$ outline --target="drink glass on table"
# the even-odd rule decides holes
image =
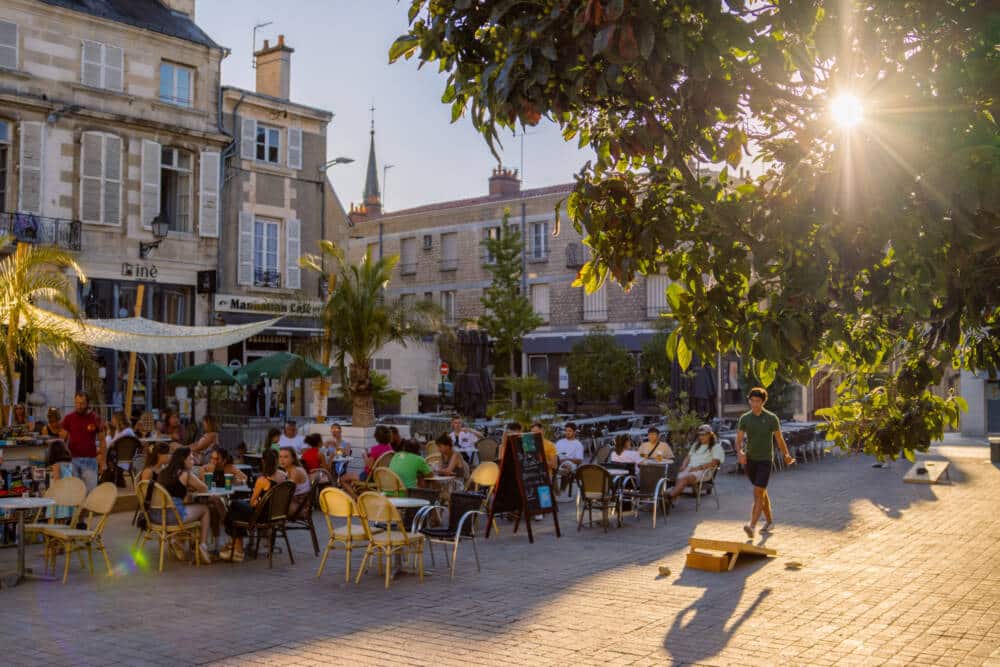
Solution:
[[[224,477],[224,484],[225,484],[224,488],[227,490],[231,490],[233,486],[233,478],[234,478],[233,474],[226,473]]]

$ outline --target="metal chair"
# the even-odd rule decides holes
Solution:
[[[579,488],[577,498],[577,509],[578,531],[582,529],[584,511],[588,514],[591,527],[594,508],[600,509],[602,513],[602,524],[606,533],[609,522],[609,512],[616,514],[619,527],[621,526],[621,494],[615,491],[612,477],[608,470],[596,464],[585,464],[578,467],[576,474],[577,483]]]
[[[287,481],[271,487],[258,502],[253,515],[249,520],[233,522],[235,526],[245,528],[253,538],[252,554],[256,557],[258,552],[261,535],[267,533],[269,541],[269,568],[273,568],[273,557],[275,542],[279,532],[284,539],[291,563],[294,564],[294,558],[287,535],[286,526],[290,504],[295,490],[295,483]]]
[[[669,485],[669,464],[645,463],[638,466],[639,470],[638,477],[634,486],[622,490],[623,500],[631,501],[633,513],[636,517],[642,505],[652,505],[652,524],[655,529],[658,509],[666,516],[669,512],[669,503],[667,499],[667,489]]]
[[[423,523],[429,512],[421,514],[421,524],[418,530],[428,540],[432,563],[435,566],[433,547],[434,543],[452,546],[452,552],[450,560],[446,549],[446,561],[450,561],[451,578],[454,578],[459,545],[462,540],[471,541],[476,563],[477,571],[481,571],[476,542],[476,534],[478,527],[477,516],[488,516],[482,508],[483,496],[475,493],[453,492],[451,496],[451,503],[448,509],[448,527],[424,527]],[[440,506],[432,506],[433,510],[441,513],[445,509]]]
[[[710,469],[696,485],[685,489],[685,495],[690,491],[695,498],[696,502],[696,511],[700,510],[700,503],[702,495],[712,495],[716,501],[717,509],[721,509],[720,503],[716,488],[716,477],[721,465]]]
[[[590,463],[604,466],[603,465],[608,461],[613,450],[612,445],[605,443],[598,447],[590,459]]]
[[[488,462],[493,462],[497,461],[499,453],[499,445],[496,440],[489,438],[483,438],[476,443],[477,454],[480,464]]]
[[[314,555],[319,558],[320,552],[318,538],[313,520],[313,509],[318,505],[319,493],[327,487],[319,485],[313,485],[309,494],[303,494],[305,499],[299,507],[295,510],[294,514],[290,514],[287,519],[285,525],[285,530],[301,530],[308,531],[310,535],[314,550]]]

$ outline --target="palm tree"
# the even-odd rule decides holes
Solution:
[[[357,266],[348,262],[341,248],[329,241],[320,241],[321,256],[333,262],[332,271],[324,271],[322,257],[307,256],[301,260],[302,265],[321,274],[328,280],[328,295],[320,316],[323,333],[320,341],[322,362],[329,366],[332,359],[340,370],[341,382],[352,402],[352,425],[363,427],[374,425],[374,395],[377,389],[373,380],[371,361],[375,353],[387,344],[394,343],[405,345],[442,330],[441,308],[428,301],[407,302],[388,297],[385,290],[399,259],[398,255],[374,259],[368,253]],[[329,388],[325,378],[321,381],[320,396],[321,405],[325,403]]]
[[[43,346],[60,358],[70,360],[85,371],[94,367],[92,349],[74,339],[74,327],[79,326],[80,314],[73,296],[76,289],[74,278],[85,283],[86,275],[70,254],[53,246],[33,245],[19,243],[13,253],[0,260],[0,331],[3,349],[0,355],[0,373],[2,380],[0,391],[4,404],[16,402],[15,388],[16,364],[19,357],[36,358]],[[40,307],[44,304],[49,304],[63,311],[70,321],[46,318]]]

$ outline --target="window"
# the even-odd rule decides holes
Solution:
[[[584,289],[583,321],[607,321],[607,281],[599,289],[588,295]]]
[[[416,294],[412,293],[406,294],[401,294],[399,298],[401,305],[405,308],[409,308],[413,306],[416,302]]]
[[[387,358],[373,358],[370,363],[370,368],[373,370],[378,371],[384,374],[391,371],[391,359]]]
[[[400,275],[410,275],[415,274],[417,265],[416,260],[416,237],[410,237],[401,239],[401,244]]]
[[[455,316],[455,291],[442,291],[441,293],[440,304],[444,313],[445,318],[448,323],[454,322]]]
[[[6,21],[0,21],[0,68],[15,70],[18,68],[18,28],[17,24]]]
[[[93,132],[87,132],[82,135],[80,202],[81,211],[80,216],[83,222],[97,224],[118,225],[121,221],[122,162],[122,140],[115,135]]]
[[[668,284],[668,278],[664,275],[648,275],[646,279],[647,318],[652,319],[657,319],[663,314],[669,313],[670,309],[666,297],[666,291]]]
[[[163,61],[160,68],[160,99],[165,102],[186,107],[192,106],[193,96],[193,86],[194,70],[188,67]]]
[[[452,233],[441,234],[441,271],[453,271],[458,269],[458,252],[457,233]]]
[[[534,355],[529,357],[529,372],[536,377],[548,383],[548,355]]]
[[[429,234],[425,234],[423,237],[423,248],[426,252],[426,250],[431,250],[433,246],[433,237]]]
[[[535,314],[542,318],[543,322],[548,322],[550,314],[550,286],[547,284],[535,284],[530,286],[531,299],[533,308]]]
[[[259,220],[255,220],[253,250],[253,285],[257,287],[269,287],[276,288],[281,286],[280,274],[278,265],[279,259],[278,241],[279,237],[279,223],[274,221]]]
[[[547,259],[549,250],[548,243],[548,222],[536,222],[531,224],[530,250],[529,259],[533,261],[543,261]]]
[[[0,121],[0,214],[9,210],[7,206],[7,179],[9,168],[10,132],[10,126],[8,122],[4,121]]]
[[[258,124],[257,128],[256,147],[256,160],[263,161],[268,163],[277,164],[280,162],[279,156],[280,150],[280,133],[279,129]]]
[[[367,245],[366,252],[367,256],[373,260],[377,260],[379,257],[379,242],[373,242],[368,244]]]
[[[161,169],[160,214],[169,222],[170,231],[185,232],[193,231],[191,225],[192,154],[179,149],[164,147],[161,151]]]
[[[433,292],[424,292],[424,300],[429,302],[433,302],[434,298],[433,296]]]
[[[123,91],[124,56],[122,48],[88,40],[83,40],[82,51],[81,80],[84,85],[116,91]]]
[[[501,228],[500,226],[491,226],[484,229],[484,240],[496,240],[500,238]],[[484,242],[484,259],[485,263],[490,264],[496,263],[496,258]]]

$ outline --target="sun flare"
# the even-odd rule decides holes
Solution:
[[[830,105],[830,113],[834,124],[839,127],[847,129],[852,128],[859,124],[864,119],[864,108],[860,99],[855,95],[848,93],[843,93],[834,97]]]

